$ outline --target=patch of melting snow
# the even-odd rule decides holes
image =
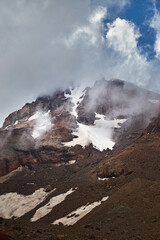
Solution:
[[[18,218],[22,216],[33,209],[38,205],[44,201],[47,197],[48,195],[52,193],[55,189],[49,192],[45,192],[47,191],[43,188],[41,188],[37,190],[32,194],[30,195],[26,195],[18,194],[14,192],[4,194],[0,196],[0,217],[7,219],[9,219],[13,217]]]
[[[70,96],[69,94],[65,94],[65,97],[69,98],[67,97],[71,98],[73,105],[72,111],[71,114],[75,116],[77,119],[78,115],[76,109],[79,103],[83,100],[83,96],[85,95],[84,86],[81,86],[72,90],[70,90],[71,92]]]
[[[31,218],[31,222],[34,222],[45,216],[50,213],[55,206],[59,204],[65,200],[67,196],[74,192],[77,188],[72,189],[74,188],[71,189],[65,193],[63,193],[57,196],[51,198],[47,204],[37,210],[33,217]]]
[[[6,130],[11,128],[13,126],[9,125],[5,127]]]
[[[111,179],[114,179],[116,177],[106,178],[102,178],[98,177],[98,180],[103,181]]]
[[[76,160],[71,160],[66,164],[68,165],[72,165],[76,163]]]
[[[17,173],[19,173],[23,171],[24,167],[21,166],[19,167],[8,174],[4,176],[0,177],[0,183],[4,183],[5,182],[11,178],[17,175]]]
[[[92,143],[95,148],[101,151],[102,151],[108,148],[112,150],[115,143],[112,139],[113,128],[118,128],[122,127],[119,125],[123,123],[128,119],[122,119],[106,120],[105,116],[100,114],[97,114],[96,112],[96,118],[94,125],[86,125],[81,123],[77,123],[78,127],[77,131],[72,133],[78,137],[76,139],[75,137],[72,141],[64,143],[64,145],[69,147],[74,146],[77,144],[82,145],[80,146],[84,147]]]
[[[50,114],[50,111],[43,113],[45,112],[37,111],[37,112],[27,120],[32,121],[34,120],[35,122],[34,129],[33,127],[32,137],[35,139],[39,138],[41,136],[46,132],[49,131],[52,126]]]
[[[102,151],[108,148],[112,150],[115,144],[115,143],[112,139],[113,128],[121,128],[120,124],[122,124],[128,119],[121,119],[107,120],[105,116],[104,115],[95,113],[97,118],[95,121],[94,125],[87,125],[77,122],[78,127],[75,132],[72,133],[78,138],[74,138],[72,141],[64,143],[64,145],[70,147],[74,146],[78,144],[84,147],[92,143],[94,147],[95,148],[101,151]],[[71,90],[71,95],[67,94],[66,93],[65,97],[70,97],[74,106],[73,106],[71,114],[73,114],[76,118],[77,120],[78,115],[76,110],[79,103],[83,100],[83,95],[86,93],[83,91],[84,87],[80,87],[73,90]]]
[[[18,124],[18,119],[14,124],[14,126]]]
[[[73,132],[73,134],[77,136],[77,138],[75,138],[71,141],[66,143],[64,143],[64,145],[69,147],[74,146],[78,144],[84,147],[92,143],[95,148],[101,151],[108,148],[112,149],[115,143],[115,142],[111,140],[111,133],[110,129],[107,128],[105,132],[105,129],[97,126],[91,126],[85,125],[81,123],[78,123],[78,130],[77,132]],[[106,132],[107,130],[107,134]]]
[[[54,166],[59,167],[59,166],[63,166],[66,165],[64,166],[71,165],[72,165],[76,163],[76,160],[71,160],[69,161],[65,163],[66,162],[55,163]]]
[[[53,222],[52,224],[55,225],[61,223],[64,225],[73,225],[85,216],[90,212],[96,207],[102,204],[102,202],[106,201],[109,197],[108,196],[103,198],[100,201],[92,203],[93,204],[88,204],[84,206],[82,206],[75,211],[72,212],[66,216]]]

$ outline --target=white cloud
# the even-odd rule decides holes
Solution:
[[[155,29],[156,33],[156,39],[154,47],[154,49],[156,53],[156,57],[159,58],[160,58],[160,14],[155,8],[155,14],[151,22],[150,26]]]
[[[98,7],[100,8],[95,9],[93,14],[90,17],[87,24],[86,25],[78,26],[75,30],[69,37],[69,38],[65,40],[65,42],[68,47],[72,47],[77,41],[82,40],[89,44],[94,45],[98,44],[102,41],[104,40],[101,34],[102,26],[101,24],[103,19],[106,17],[107,13],[107,9],[103,7]]]
[[[30,1],[26,0],[2,0],[0,3],[0,87],[0,110],[1,108],[0,122],[2,125],[3,120],[9,113],[22,107],[25,103],[33,100],[40,94],[53,92],[56,87],[67,87],[76,77],[76,66],[74,73],[72,68],[74,63],[77,67],[77,56],[74,51],[67,50],[62,41],[76,24],[77,25],[84,24],[89,14],[89,0],[83,1],[67,0],[60,0],[56,1],[48,0],[47,1],[39,0]]]
[[[109,8],[115,7],[114,8],[114,13],[112,12],[108,13],[111,15],[116,14],[122,10],[128,5],[130,4],[131,0],[91,0],[91,2],[95,8],[95,6],[99,7],[97,6],[103,6]]]
[[[135,53],[137,50],[137,40],[140,36],[138,29],[135,28],[134,24],[129,22],[124,19],[117,18],[112,24],[107,24],[107,25],[109,29],[106,35],[107,41],[108,46],[121,53],[127,56],[128,56]]]
[[[75,42],[80,39],[81,39],[88,42],[90,44],[95,45],[97,40],[97,36],[95,35],[95,31],[89,27],[87,26],[81,26],[83,27],[78,27],[72,35],[65,41],[67,46],[70,47],[72,47]]]
[[[106,43],[108,51],[109,59],[109,66],[107,70],[107,75],[113,78],[118,78],[126,80],[134,83],[140,85],[145,86],[149,81],[150,77],[151,65],[149,65],[145,56],[141,55],[140,48],[139,50],[137,46],[140,35],[138,28],[131,22],[124,19],[117,18],[113,23],[107,24],[108,30],[106,36]]]
[[[137,42],[139,35],[137,28],[131,23],[123,19],[115,19],[115,14],[125,7],[131,1],[127,0],[87,0],[83,1],[67,0],[60,0],[56,1],[50,0],[36,0],[32,1],[24,0],[2,0],[0,3],[0,98],[0,110],[1,108],[0,123],[12,111],[18,109],[27,102],[34,100],[40,94],[52,93],[58,87],[65,88],[73,83],[86,82],[87,84],[103,77],[107,79],[114,78],[118,78],[143,85],[157,90],[159,86],[159,81],[158,77],[160,73],[158,60],[148,62],[137,47]],[[105,39],[106,26],[104,26],[103,18],[112,16],[114,20],[108,27],[107,39]],[[116,9],[113,15],[111,11],[112,7]],[[154,78],[154,84],[150,85]]]
[[[94,24],[98,23],[102,23],[100,22],[105,18],[107,13],[107,9],[103,7],[99,7],[101,8],[96,9],[94,13],[91,15],[90,20],[89,18],[90,23]]]

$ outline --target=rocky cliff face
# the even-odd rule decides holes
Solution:
[[[159,163],[160,151],[159,153],[160,145],[160,115],[159,115],[153,119],[149,124],[146,129],[143,130],[141,136],[137,139],[130,145],[122,151],[119,153],[107,158],[102,162],[101,162],[97,168],[97,173],[99,177],[103,178],[107,178],[118,177],[122,175],[127,176],[125,175],[129,175],[133,173],[136,175],[141,176],[147,175],[149,170],[150,172],[151,170],[151,175],[154,171],[154,177],[155,179],[159,179]]]
[[[69,112],[71,103],[65,98],[63,92],[57,92],[51,97],[47,97],[49,96],[39,98],[34,102],[27,104],[21,109],[9,115],[6,119],[0,132],[0,140],[1,150],[0,154],[1,164],[1,168],[0,175],[5,174],[16,168],[20,165],[24,165],[32,163],[43,162],[52,162],[67,161],[69,156],[72,160],[72,156],[65,147],[64,149],[62,142],[72,140],[71,128],[72,129],[76,127],[76,123],[74,118]]]
[[[133,135],[148,125],[150,120],[156,113],[159,106],[160,96],[151,92],[146,91],[135,86],[124,82],[120,80],[114,80],[108,81],[104,80],[97,81],[93,87],[79,90],[66,90],[65,92],[59,91],[55,92],[52,96],[46,96],[40,97],[34,102],[28,103],[21,109],[9,115],[5,120],[3,126],[0,130],[0,161],[1,165],[0,172],[0,176],[4,175],[15,169],[21,165],[28,165],[36,163],[66,163],[71,160],[80,159],[84,159],[95,147],[99,150],[107,150],[108,144],[101,149],[96,143],[96,138],[100,136],[95,135],[100,129],[108,134],[110,139],[123,147],[132,142],[134,138],[139,135]],[[84,130],[86,134],[85,139],[74,144],[74,139],[80,139],[82,135],[79,130]],[[85,148],[88,144],[92,144],[90,148]],[[102,138],[102,143],[107,140]],[[112,124],[119,119],[119,122]],[[81,142],[85,142],[84,146]],[[71,143],[70,145],[65,143]]]

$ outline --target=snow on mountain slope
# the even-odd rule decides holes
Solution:
[[[54,207],[64,201],[66,197],[72,193],[77,189],[75,188],[73,189],[71,189],[65,193],[63,193],[57,196],[51,198],[47,204],[37,210],[33,217],[31,218],[31,222],[34,222],[45,216],[51,212]]]
[[[49,192],[45,192],[47,191],[43,188],[41,188],[37,190],[32,194],[30,195],[26,195],[18,194],[14,192],[13,193],[11,192],[0,196],[0,217],[7,219],[14,217],[18,218],[22,216],[33,209],[38,205],[44,201],[47,197],[48,195],[52,193],[55,189]]]
[[[87,205],[83,206],[82,206],[76,210],[72,212],[66,216],[53,222],[54,225],[61,223],[64,225],[73,225],[81,219],[90,212],[96,207],[100,205],[109,198],[107,197],[102,198],[100,201],[97,202],[94,202],[91,204],[88,203]]]
[[[95,113],[97,118],[94,123],[94,125],[86,125],[82,123],[77,122],[78,128],[78,129],[72,133],[78,138],[74,138],[72,141],[64,143],[65,146],[70,147],[74,146],[78,144],[84,147],[92,143],[94,148],[98,149],[98,150],[102,151],[108,148],[112,150],[115,143],[112,138],[113,130],[113,128],[120,128],[120,124],[124,123],[127,119],[122,119],[106,120],[104,115]],[[65,94],[65,97],[70,97],[73,104],[73,106],[71,114],[78,118],[77,110],[76,110],[78,106],[82,101],[85,95],[85,92],[84,87],[81,86],[81,87],[71,90],[71,94]]]
[[[85,90],[84,86],[81,86],[74,89],[69,90],[71,91],[71,94],[65,94],[66,99],[67,98],[71,98],[71,100],[73,104],[73,106],[71,114],[75,116],[77,119],[78,115],[76,110],[77,108],[77,107],[81,101],[82,101],[85,94]]]
[[[0,130],[0,146],[2,150],[0,152],[0,162],[1,160],[0,176],[7,174],[21,165],[36,164],[40,161],[45,163],[50,162],[58,164],[65,162],[65,164],[74,159],[78,160],[78,154],[80,159],[84,158],[84,154],[80,154],[77,150],[76,144],[84,147],[78,151],[88,151],[85,147],[90,144],[97,150],[103,151],[108,148],[112,150],[115,143],[121,142],[119,136],[124,129],[117,129],[128,119],[124,126],[126,135],[131,136],[131,133],[146,127],[150,120],[154,115],[160,105],[147,101],[150,99],[158,101],[160,98],[159,96],[144,90],[120,80],[113,80],[107,81],[104,79],[96,82],[92,87],[81,86],[74,89],[64,91],[60,90],[55,91],[51,96],[41,96],[31,103],[27,103],[19,110],[12,113],[6,118],[2,128]],[[138,118],[140,120],[133,125],[134,118]],[[125,138],[126,142],[124,144],[128,144],[128,139]],[[73,151],[68,151],[71,146]],[[130,128],[130,124],[132,124],[133,128]]]
[[[76,146],[74,145],[78,144],[84,147],[92,143],[95,148],[101,151],[102,151],[108,148],[113,150],[113,145],[114,147],[115,143],[112,139],[113,128],[120,128],[120,124],[124,123],[127,119],[122,119],[106,120],[104,115],[98,114],[96,112],[96,118],[94,125],[86,125],[81,123],[77,123],[78,125],[78,130],[72,133],[78,137],[76,138],[74,138],[73,141],[66,143],[65,142],[65,146],[71,147],[72,146]]]

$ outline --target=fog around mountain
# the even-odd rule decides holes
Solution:
[[[151,5],[152,15],[138,25],[137,23],[121,16],[123,12],[127,13],[132,6],[132,1],[128,0],[100,1],[90,0],[81,1],[77,0],[62,0],[56,1],[48,0],[44,1],[40,0],[29,1],[25,0],[21,1],[2,0],[0,3],[0,57],[0,110],[0,123],[2,124],[6,116],[10,113],[20,108],[27,102],[33,101],[38,96],[44,94],[51,94],[55,89],[59,88],[64,89],[72,85],[78,85],[83,82],[84,84],[92,86],[95,81],[104,77],[108,79],[116,78],[125,80],[155,91],[160,93],[159,76],[160,72],[159,67],[160,47],[160,29],[158,24],[160,16],[157,6],[156,1],[150,1]],[[147,45],[143,44],[143,49],[153,48],[154,56],[151,60],[148,57],[148,51],[144,52],[139,44],[144,34],[140,29],[142,24],[155,31],[155,38],[153,44]],[[146,1],[146,8],[148,8],[148,1]]]

